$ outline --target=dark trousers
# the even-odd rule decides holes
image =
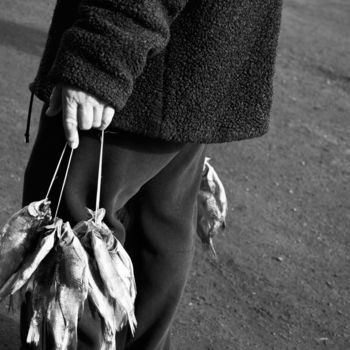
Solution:
[[[181,144],[152,139],[123,132],[105,134],[101,196],[101,205],[107,212],[105,221],[125,246],[133,261],[138,292],[135,309],[138,326],[133,338],[127,327],[117,335],[117,349],[138,350],[170,350],[169,331],[185,285],[193,254],[193,245],[197,214],[196,199],[200,181],[204,157],[205,146],[200,144]],[[69,220],[72,225],[87,218],[86,207],[95,209],[95,201],[100,140],[96,131],[80,132],[80,146],[74,153],[58,216],[65,220]],[[44,198],[60,154],[65,143],[60,117],[48,117],[42,115],[37,138],[25,174],[23,204]],[[87,306],[78,324],[79,349],[98,349],[98,341],[101,336],[101,328],[99,319],[92,316]],[[21,317],[21,330],[23,349],[29,349],[25,344],[31,313],[30,302],[22,304]],[[55,208],[65,168],[61,170],[50,197]],[[127,229],[119,221],[117,213],[125,204],[128,209]]]

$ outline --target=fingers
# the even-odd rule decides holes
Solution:
[[[65,135],[68,145],[73,149],[77,148],[79,144],[78,123],[77,117],[78,109],[78,103],[74,100],[70,100],[66,98],[63,98],[62,108],[62,118]]]
[[[103,130],[107,128],[111,122],[114,116],[115,111],[114,108],[110,107],[111,106],[106,106],[103,111],[103,114],[101,124],[99,128],[101,130]]]
[[[61,111],[62,107],[62,99],[61,94],[62,90],[60,86],[56,86],[53,90],[50,97],[49,106],[47,110],[46,111],[46,115],[49,116],[54,116],[58,114]]]
[[[98,106],[94,106],[93,113],[93,120],[92,127],[95,128],[99,128],[101,126],[103,111],[103,106],[101,105],[96,105]]]
[[[78,105],[77,117],[79,129],[84,130],[88,130],[92,128],[93,122],[94,113],[93,109],[94,109],[92,105],[88,103],[84,104],[82,104]]]
[[[113,108],[100,101],[96,98],[80,90],[67,86],[63,86],[61,90],[62,91],[61,96],[62,114],[64,131],[68,144],[71,148],[77,148],[79,144],[79,136],[78,129],[84,130],[88,130],[92,128],[103,130],[108,127],[112,120],[115,112]],[[56,98],[56,92],[54,92],[53,99]]]

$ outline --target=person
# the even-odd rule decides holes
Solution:
[[[30,87],[32,92],[44,102],[38,134],[26,169],[22,204],[43,198],[63,147],[66,141],[74,152],[60,209],[59,216],[73,224],[87,218],[86,207],[94,208],[100,140],[97,130],[105,129],[101,206],[106,209],[106,222],[126,248],[133,260],[138,291],[135,308],[138,325],[135,335],[131,336],[127,328],[117,334],[117,348],[129,350],[170,350],[170,328],[185,285],[193,254],[194,233],[196,226],[196,201],[207,144],[236,141],[261,136],[267,132],[273,89],[272,85],[281,14],[281,0],[166,0],[57,0],[45,49],[36,78]],[[79,349],[99,349],[100,326],[98,320],[88,313],[87,307],[79,322]],[[29,300],[22,305],[21,316],[22,349],[28,349],[25,340],[31,313]],[[118,213],[125,205],[128,209],[128,226],[124,226],[119,219]],[[57,180],[51,196],[57,198],[59,187]]]

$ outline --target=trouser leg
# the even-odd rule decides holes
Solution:
[[[126,247],[133,259],[138,286],[138,294],[136,302],[136,316],[140,323],[133,338],[129,337],[126,343],[125,350],[169,350],[169,333],[173,318],[184,289],[193,255],[193,244],[197,213],[196,201],[202,169],[204,154],[204,147],[199,145],[188,145],[158,174],[146,184],[142,188],[130,205],[130,226],[127,232]]]
[[[182,145],[120,133],[116,135],[106,134],[103,164],[103,177],[101,193],[101,206],[107,210],[106,222],[112,228],[119,239],[124,242],[126,232],[115,214],[126,202],[137,194],[142,232],[134,243],[128,244],[137,254],[133,256],[136,262],[136,280],[139,291],[136,303],[136,314],[139,319],[139,327],[134,341],[129,341],[127,346],[131,349],[160,349],[165,339],[185,282],[192,254],[192,245],[190,237],[193,231],[193,199],[197,190],[202,159],[203,145]],[[85,207],[94,208],[98,164],[99,140],[94,133],[81,133],[80,146],[74,153],[60,210],[58,215],[73,224],[87,217]],[[26,171],[23,198],[24,204],[44,197],[56,164],[65,142],[59,119],[43,117],[41,123],[38,136]],[[86,312],[79,323],[79,349],[96,349],[99,334],[99,323]],[[22,309],[21,326],[23,335],[27,333],[29,308],[24,305]],[[57,198],[62,171],[52,193],[52,198]],[[176,181],[182,172],[188,174],[182,177],[181,183]],[[153,311],[155,316],[148,317],[147,313]],[[150,269],[143,269],[147,264]],[[162,320],[160,313],[165,315]],[[169,243],[173,249],[169,250]],[[138,249],[144,245],[144,249]],[[158,304],[162,306],[157,309]]]

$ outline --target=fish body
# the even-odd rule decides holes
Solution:
[[[50,336],[50,342],[54,344],[52,348],[55,350],[63,350],[67,349],[72,350],[76,350],[76,344],[74,345],[70,339],[70,335],[69,328],[67,328],[64,316],[61,307],[60,301],[54,297],[50,300],[47,311],[47,325],[46,325],[48,333]],[[46,347],[42,348],[46,350]]]
[[[27,343],[32,343],[42,349],[45,349],[45,335],[42,333],[45,328],[42,324],[46,323],[48,311],[53,300],[55,300],[56,288],[56,252],[52,250],[40,264],[32,277],[32,281],[29,285],[29,289],[31,297],[31,301],[33,313],[31,320],[27,337]]]
[[[115,313],[115,309],[114,304],[111,298],[105,295],[96,282],[95,279],[89,268],[88,273],[88,296],[96,310],[100,316],[102,320],[103,330],[103,342],[101,348],[109,349],[110,347],[114,350],[113,345],[115,341],[115,337],[116,331],[120,331],[123,319],[120,314]]]
[[[59,240],[59,244],[57,248],[57,287],[55,301],[52,305],[50,320],[51,326],[58,330],[54,334],[56,348],[62,350],[76,349],[77,345],[77,332],[78,318],[83,307],[88,294],[88,257],[85,250],[67,221],[63,226],[63,232]],[[62,317],[63,319],[64,328],[62,330]]]
[[[122,245],[113,234],[113,233],[103,221],[105,214],[105,208],[100,208],[95,212],[89,209],[87,209],[91,217],[89,220],[78,223],[74,228],[74,230],[88,248],[91,248],[91,232],[97,233],[94,238],[99,237],[104,243],[113,261],[114,267],[128,290],[133,303],[136,297],[136,286],[133,265],[129,256]]]
[[[105,209],[102,208],[95,211],[88,209],[90,219],[77,224],[74,229],[86,248],[90,251],[93,256],[90,270],[98,273],[98,278],[102,283],[101,291],[97,286],[93,287],[90,286],[91,293],[89,293],[93,300],[102,318],[108,320],[108,315],[102,315],[101,304],[106,303],[105,298],[113,308],[115,328],[119,331],[128,321],[133,335],[137,323],[134,312],[134,305],[136,294],[136,287],[133,266],[130,257],[108,227],[103,221],[105,214]],[[92,284],[95,284],[96,273],[92,278]],[[108,332],[104,332],[105,334],[104,339],[108,338]],[[110,320],[106,323],[111,324]],[[106,330],[110,329],[107,325]]]
[[[17,271],[5,282],[0,290],[0,302],[5,296],[12,295],[22,288],[29,280],[41,262],[53,248],[55,243],[57,233],[60,232],[62,224],[62,220],[58,219],[55,224],[50,225],[43,228],[40,233],[38,232],[39,237],[39,241],[35,250],[32,254],[27,255],[24,259],[18,271]]]
[[[41,200],[43,201],[34,202],[23,208],[12,216],[2,228],[0,232],[0,288],[8,280],[13,273],[17,271],[25,256],[33,251],[39,238],[37,232],[40,227],[48,224],[52,218],[51,216],[50,203],[47,199]]]
[[[204,162],[203,173],[200,186],[200,190],[197,197],[198,209],[197,233],[203,244],[211,249],[215,258],[216,254],[213,243],[213,238],[220,232],[224,230],[226,226],[227,206],[227,199],[224,187],[215,170],[209,163],[210,159],[206,157]]]
[[[136,321],[134,313],[134,303],[128,289],[118,271],[107,248],[105,243],[94,230],[91,234],[91,244],[100,274],[102,280],[107,292],[116,304],[116,311],[123,314],[122,320],[127,319],[129,323],[132,333],[133,333],[136,326]]]
[[[109,251],[111,257],[115,268],[119,275],[123,281],[128,291],[130,296],[133,303],[135,302],[137,292],[135,279],[133,265],[131,260],[129,256],[120,242],[116,239],[115,245],[114,249]]]
[[[94,212],[90,209],[87,208],[90,218],[89,220],[79,222],[73,229],[86,247],[90,248],[90,237],[88,233],[94,230],[98,231],[100,236],[104,241],[108,249],[112,249],[115,241],[113,233],[103,221],[106,212],[104,208],[101,208]]]

